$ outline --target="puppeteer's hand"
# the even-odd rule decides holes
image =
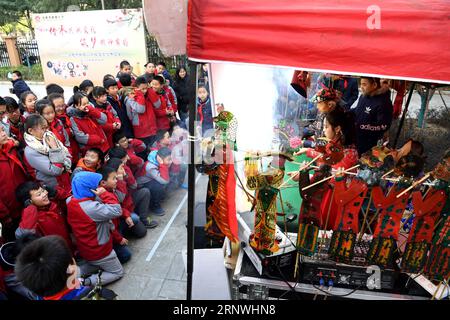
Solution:
[[[292,177],[292,181],[294,181],[298,182],[299,180],[299,178],[300,176],[298,171],[292,171],[294,172],[289,172],[287,173],[289,177]]]
[[[341,167],[337,169],[335,173],[335,176],[338,177],[343,177],[345,172],[345,169]]]
[[[128,245],[128,240],[126,238],[122,238],[121,243],[120,241],[120,245]]]

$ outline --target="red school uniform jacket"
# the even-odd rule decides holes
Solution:
[[[8,122],[10,126],[10,133],[14,135],[18,141],[22,144],[24,144],[24,124],[26,119],[22,116],[20,116],[20,118],[17,124],[13,124],[9,119]]]
[[[18,237],[22,234],[28,232],[36,233],[42,236],[57,235],[65,239],[68,246],[74,251],[74,246],[70,237],[69,229],[66,220],[62,214],[61,210],[55,202],[51,202],[49,206],[39,208],[34,205],[30,205],[23,210],[21,221],[19,227],[16,231],[16,237]]]
[[[170,128],[170,122],[169,118],[167,114],[167,110],[173,109],[169,97],[168,93],[165,91],[161,92],[163,93],[156,93],[159,98],[160,102],[160,107],[158,108],[154,108],[154,112],[156,117],[157,130],[169,130]],[[152,90],[147,90],[154,93],[154,91]],[[173,111],[176,112],[176,110]]]
[[[127,164],[131,169],[134,173],[135,172],[141,168],[144,163],[144,160],[140,157],[135,154],[138,153],[142,152],[146,150],[146,145],[141,140],[135,139],[131,139],[131,141],[129,141],[129,145],[127,149],[126,150],[129,157],[130,158]]]
[[[106,123],[102,125],[102,128],[106,136],[108,141],[109,147],[110,148],[114,147],[113,140],[113,133],[118,130],[113,127],[114,123],[121,123],[116,111],[114,109],[108,101],[104,105],[100,105],[96,103],[94,103],[94,107],[101,112],[106,116]]]
[[[0,188],[0,222],[8,220],[10,218],[16,218],[20,216],[22,205],[16,200],[15,191],[19,185],[27,180],[26,172],[17,154],[17,152],[12,141],[8,141],[7,143],[0,147],[0,180],[2,185]]]
[[[62,114],[64,115],[56,115],[56,118],[61,121],[67,134],[69,138],[70,146],[70,150],[72,157],[72,163],[77,163],[79,159],[80,148],[79,147],[78,143],[75,139],[72,129],[70,118],[67,114]]]
[[[126,96],[124,100],[127,112],[128,117],[130,120],[133,127],[134,135],[137,138],[145,138],[156,135],[157,129],[156,120],[154,112],[154,109],[160,107],[160,102],[159,98],[153,90],[147,90],[146,97],[140,90],[135,90],[136,96],[135,94],[134,100]]]
[[[74,135],[77,142],[79,143],[82,154],[83,154],[90,148],[94,147],[98,148],[104,152],[108,151],[109,147],[107,138],[101,126],[107,122],[107,116],[92,105],[88,105],[87,107],[89,111],[86,113],[79,110],[75,110],[72,117],[70,119]]]
[[[93,261],[101,259],[109,255],[112,250],[112,238],[111,233],[114,227],[111,220],[122,216],[122,210],[119,202],[116,196],[108,191],[100,195],[101,202],[91,198],[87,198],[77,199],[73,197],[69,199],[67,206],[68,210],[68,222],[71,227],[76,240],[77,247],[81,257],[89,261]]]

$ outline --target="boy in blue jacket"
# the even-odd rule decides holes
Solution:
[[[21,94],[26,91],[31,91],[31,90],[24,80],[22,79],[22,75],[20,71],[15,70],[14,72],[13,70],[11,81],[13,85],[12,93],[14,94],[20,99]]]
[[[361,155],[377,145],[378,140],[382,139],[384,134],[389,128],[392,122],[393,112],[393,106],[390,97],[390,91],[381,87],[379,78],[361,77],[361,88],[362,94],[360,97],[356,107],[349,110],[355,114],[357,138],[357,146],[358,154]]]
[[[139,187],[144,187],[149,189],[151,194],[150,205],[150,209],[154,215],[162,216],[165,212],[161,205],[161,201],[165,198],[167,185],[169,184],[170,180],[169,169],[172,162],[171,155],[171,150],[166,147],[160,148],[162,149],[152,151],[148,156],[148,160],[136,175],[136,179]]]

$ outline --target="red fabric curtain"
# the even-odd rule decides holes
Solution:
[[[190,59],[202,61],[222,61],[286,66],[304,70],[327,71],[346,74],[359,74],[376,75],[382,77],[421,80],[435,82],[450,83],[450,4],[448,0],[370,0],[189,0],[187,40],[187,53]]]

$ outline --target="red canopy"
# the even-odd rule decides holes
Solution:
[[[450,5],[448,0],[305,0],[189,0],[187,40],[187,53],[190,60],[207,61],[222,61],[285,66],[305,70],[396,78],[445,83],[450,83]]]

